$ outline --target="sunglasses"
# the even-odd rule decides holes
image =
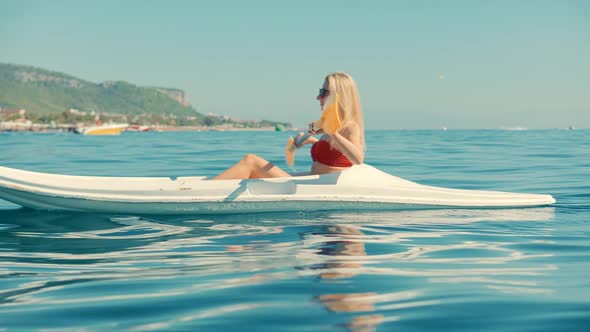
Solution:
[[[319,93],[318,95],[320,98],[324,98],[329,92],[329,90],[327,89],[321,88],[319,89]]]

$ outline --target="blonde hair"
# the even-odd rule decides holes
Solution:
[[[350,75],[342,72],[336,72],[327,75],[324,80],[328,82],[328,90],[332,93],[336,92],[339,96],[339,109],[343,111],[341,112],[342,120],[342,125],[352,121],[356,123],[360,128],[361,138],[361,143],[364,149],[365,148],[364,127],[363,114],[360,102],[360,97],[355,82]]]

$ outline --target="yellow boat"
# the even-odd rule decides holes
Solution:
[[[89,127],[79,129],[77,132],[84,135],[118,135],[130,125],[126,124],[107,124],[105,125],[97,125]]]

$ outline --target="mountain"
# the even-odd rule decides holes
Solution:
[[[129,115],[150,114],[172,114],[178,116],[191,116],[204,119],[204,115],[198,113],[188,102],[183,91],[178,89],[155,87],[143,87],[122,81],[109,81],[101,83],[94,83],[66,74],[28,66],[0,63],[0,108],[21,108],[33,113],[42,114],[62,112],[71,109],[75,109],[85,112],[116,113]]]

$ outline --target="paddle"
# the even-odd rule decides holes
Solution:
[[[339,114],[339,96],[335,92],[335,94],[328,96],[327,102],[323,109],[322,116],[319,120],[315,121],[315,125],[326,133],[331,135],[335,133],[338,128],[342,125]],[[296,149],[308,139],[313,134],[309,133],[306,133],[296,141],[293,137],[290,137],[286,145],[285,154],[287,164],[292,168],[294,164],[294,156]]]
[[[329,96],[327,100],[326,106],[324,107],[321,119],[316,122],[317,127],[322,129],[326,134],[333,135],[338,129],[342,125],[339,114],[339,94],[335,93]]]

